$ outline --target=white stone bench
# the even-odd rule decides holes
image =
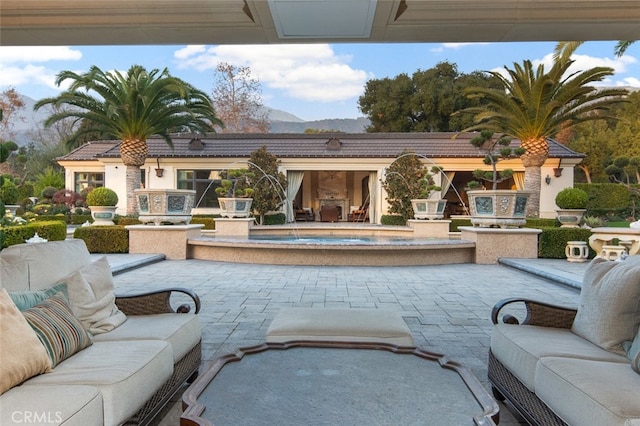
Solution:
[[[291,308],[281,310],[276,316],[267,331],[266,342],[271,343],[280,343],[297,340],[361,342],[384,343],[393,344],[399,346],[415,346],[410,330],[402,317],[399,313],[387,310],[355,308]]]

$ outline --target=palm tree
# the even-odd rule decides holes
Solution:
[[[583,41],[564,41],[558,43],[556,47],[554,55],[554,59],[559,57],[562,54],[567,54],[571,55],[580,45],[584,43]],[[635,41],[618,41],[614,49],[614,54],[618,57],[622,57],[626,51]]]
[[[521,64],[514,63],[513,70],[505,66],[506,76],[496,71],[488,72],[501,82],[500,89],[478,87],[467,89],[467,96],[471,98],[480,98],[485,101],[484,105],[461,110],[460,112],[474,114],[474,124],[462,131],[488,130],[514,137],[520,140],[525,153],[520,157],[525,167],[525,178],[524,189],[531,192],[527,208],[527,217],[539,217],[540,200],[541,168],[548,156],[549,146],[546,139],[554,136],[563,128],[581,122],[603,118],[602,113],[606,112],[612,104],[623,100],[622,96],[628,93],[625,89],[598,89],[589,84],[600,81],[613,74],[613,68],[599,67],[577,72],[566,73],[573,62],[570,58],[574,45],[568,45],[566,51],[554,58],[554,62],[550,70],[546,73],[542,63],[535,68],[530,60],[526,60]]]
[[[105,72],[93,65],[88,72],[80,74],[70,71],[61,71],[55,80],[58,86],[67,79],[71,81],[70,87],[57,96],[40,100],[34,105],[35,110],[47,105],[59,106],[68,104],[71,108],[62,109],[47,118],[45,126],[70,117],[84,123],[74,137],[95,132],[120,139],[120,156],[126,168],[126,214],[135,214],[137,210],[134,189],[139,188],[141,183],[140,170],[148,155],[147,138],[158,134],[173,148],[170,133],[179,131],[200,132],[214,131],[214,125],[223,125],[215,113],[212,102],[206,93],[195,88],[181,79],[171,76],[166,68],[162,71],[155,69],[149,72],[143,66],[133,65],[125,75],[119,72]]]

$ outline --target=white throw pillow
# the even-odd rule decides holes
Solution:
[[[63,280],[67,285],[69,299],[73,312],[81,321],[86,330],[94,334],[104,333],[114,329],[126,321],[126,316],[115,306],[115,296],[113,278],[106,256],[101,258],[77,271]]]
[[[626,356],[622,343],[633,339],[637,332],[640,321],[640,256],[631,256],[619,263],[598,258],[593,260],[585,272],[578,311],[572,327],[573,332],[602,348]]]

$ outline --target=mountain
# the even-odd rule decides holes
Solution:
[[[306,121],[288,112],[263,106],[263,112],[266,113],[271,125],[270,133],[303,133],[308,129],[314,129],[327,131],[332,130],[347,133],[364,133],[366,128],[370,124],[369,120],[363,117],[355,119],[327,119],[310,121]],[[49,114],[46,108],[38,111],[33,111],[36,100],[21,94],[21,98],[25,104],[25,108],[19,112],[19,119],[14,121],[12,130],[14,134],[12,139],[19,145],[26,145],[32,140],[31,133],[40,127]]]

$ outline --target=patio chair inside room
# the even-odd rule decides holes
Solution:
[[[368,204],[364,204],[364,205],[355,208],[349,213],[348,217],[348,221],[353,222],[365,222],[368,218]]]
[[[320,218],[321,222],[338,222],[341,218],[341,207],[336,205],[326,205],[321,207],[320,212]]]
[[[298,221],[315,221],[315,215],[313,209],[314,208],[308,207],[309,208],[304,208],[297,206],[298,207],[294,207],[295,213],[295,220]]]

